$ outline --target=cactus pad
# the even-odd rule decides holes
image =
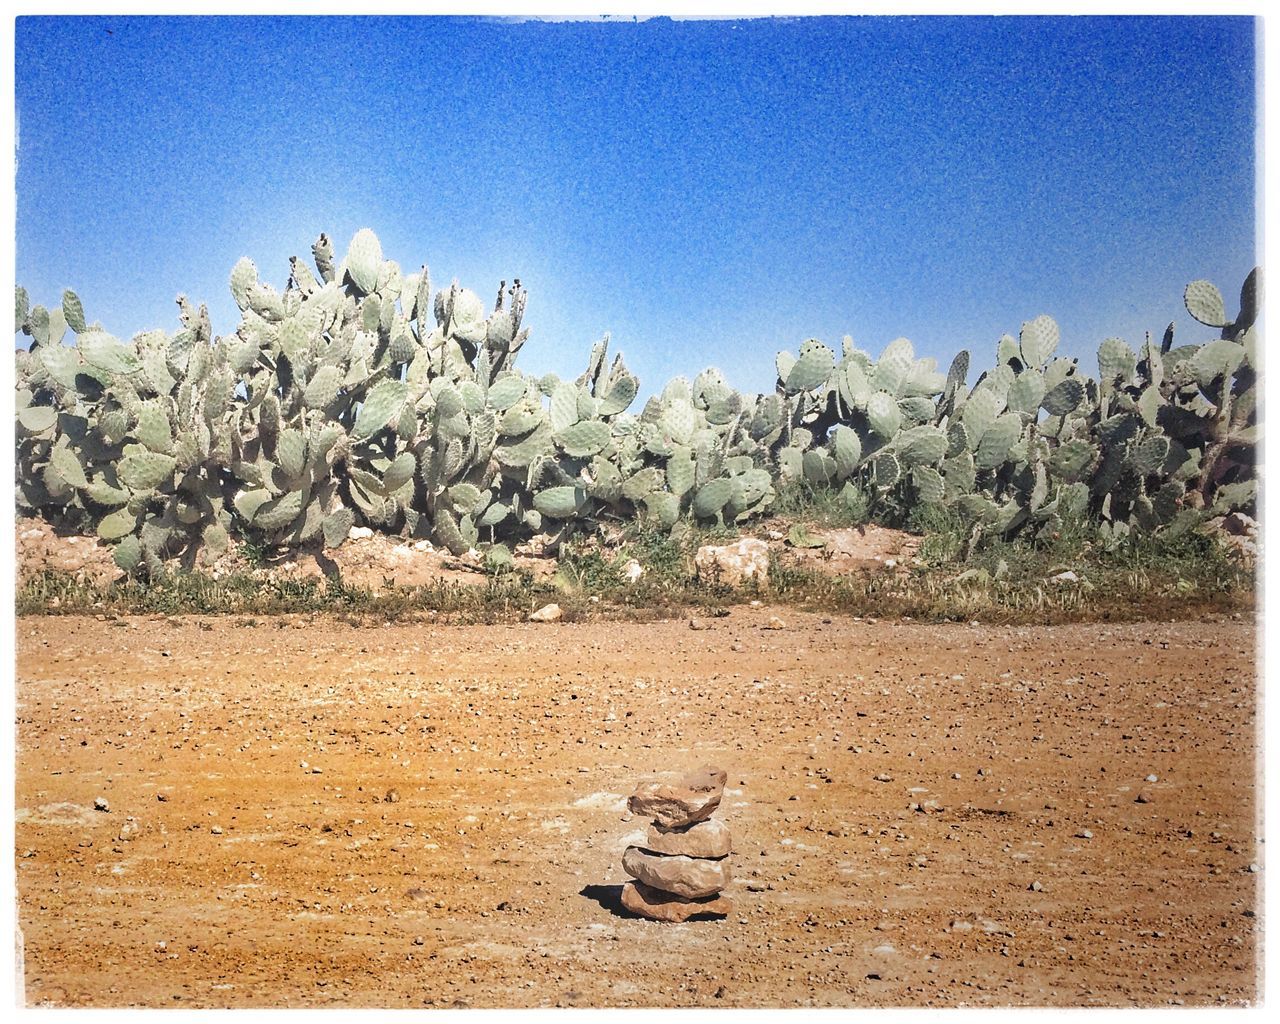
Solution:
[[[1043,315],[1023,324],[1020,335],[1020,351],[1025,367],[1038,369],[1050,360],[1059,343],[1059,329],[1057,323],[1048,315]]]
[[[1204,325],[1221,329],[1229,323],[1223,298],[1218,288],[1207,280],[1196,280],[1187,285],[1184,294],[1185,306],[1190,315]]]
[[[1045,394],[1041,402],[1041,406],[1049,415],[1062,417],[1074,412],[1080,405],[1083,400],[1085,391],[1083,385],[1074,378],[1065,378],[1055,385]]]
[[[876,391],[868,398],[866,406],[866,415],[872,429],[880,438],[891,439],[901,426],[902,414],[895,399],[886,391]]]
[[[811,339],[801,346],[800,355],[785,377],[785,389],[788,394],[811,391],[825,383],[833,370],[835,363],[835,357],[831,350],[820,342]],[[780,373],[782,368],[780,363],[779,367]]]

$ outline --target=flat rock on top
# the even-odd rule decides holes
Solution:
[[[675,784],[649,783],[640,785],[628,801],[628,809],[633,813],[650,817],[662,828],[673,829],[709,818],[719,805],[727,775],[722,769],[705,767],[688,775]]]

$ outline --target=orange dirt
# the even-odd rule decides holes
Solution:
[[[54,1006],[768,1006],[1237,1004],[1259,999],[1257,734],[1254,624],[1244,621],[1012,628],[827,619],[786,609],[739,609],[694,633],[686,623],[351,627],[327,620],[19,618],[17,623],[16,865],[26,1002]],[[631,918],[618,908],[622,850],[644,823],[627,816],[624,798],[642,779],[710,762],[731,773],[720,813],[735,835],[731,917],[672,925]],[[761,629],[776,614],[788,628]]]

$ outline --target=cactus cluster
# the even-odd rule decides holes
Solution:
[[[771,395],[739,394],[716,368],[670,382],[637,413],[630,412],[640,385],[603,337],[577,379],[525,376],[514,364],[527,336],[524,288],[502,282],[492,308],[455,282],[433,292],[428,266],[407,274],[384,255],[373,231],[361,229],[339,263],[325,234],[311,247],[315,272],[295,256],[282,291],[262,280],[247,257],[232,268],[229,285],[242,319],[233,336],[213,338],[207,310],[179,297],[180,331],[149,331],[123,343],[86,319],[79,297],[67,290],[57,308],[34,307],[18,287],[15,324],[31,341],[17,361],[17,493],[19,505],[114,542],[116,562],[129,572],[154,572],[170,557],[190,566],[218,558],[233,532],[267,545],[341,544],[355,525],[438,542],[456,554],[485,545],[494,564],[509,562],[508,541],[640,514],[668,528],[683,518],[734,524],[764,513],[787,484],[840,488],[849,500],[950,506],[981,532],[1055,531],[1067,515],[1094,515],[1116,539],[1133,529],[1185,528],[1211,512],[1251,507],[1255,499],[1257,273],[1249,276],[1232,320],[1216,287],[1199,280],[1186,288],[1186,308],[1221,337],[1174,349],[1171,329],[1136,352],[1118,338],[1101,343],[1096,380],[1080,374],[1076,361],[1055,356],[1059,328],[1043,315],[997,343],[996,366],[968,385],[969,353],[960,352],[945,375],[900,337],[874,358],[846,338],[839,356],[817,339],[777,356],[777,386]]]

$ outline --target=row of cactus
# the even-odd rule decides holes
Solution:
[[[1186,308],[1197,321],[1221,331],[1220,339],[1174,348],[1172,324],[1158,346],[1148,337],[1137,353],[1123,339],[1108,338],[1099,346],[1097,378],[1082,376],[1076,360],[1055,356],[1060,339],[1057,324],[1045,315],[1023,324],[1018,339],[1007,334],[998,341],[995,367],[968,386],[969,352],[960,352],[943,378],[932,359],[917,360],[907,339],[894,340],[875,361],[846,339],[841,360],[817,341],[778,357],[778,394],[794,396],[793,421],[827,439],[824,445],[784,447],[779,458],[779,473],[817,485],[834,484],[905,508],[928,503],[950,507],[972,525],[975,538],[983,533],[1056,533],[1066,518],[1090,517],[1101,524],[1104,539],[1120,539],[1133,530],[1188,529],[1209,515],[1252,510],[1256,499],[1255,450],[1258,439],[1256,345],[1258,275],[1255,269],[1242,288],[1239,314],[1228,319],[1220,291],[1206,280],[1191,283],[1185,293]]]
[[[1173,349],[1172,330],[1137,353],[1117,338],[1102,342],[1097,379],[1081,376],[1074,360],[1056,357],[1058,326],[1043,315],[998,343],[996,366],[968,386],[969,354],[962,351],[945,375],[899,338],[874,359],[846,337],[840,357],[816,339],[778,357],[775,393],[744,396],[713,369],[671,382],[634,413],[639,383],[602,338],[577,379],[525,376],[514,363],[530,332],[523,324],[527,292],[503,281],[492,309],[458,283],[433,291],[428,266],[406,275],[364,228],[339,263],[325,234],[311,247],[315,272],[295,256],[283,290],[261,280],[251,260],[238,261],[229,281],[242,321],[230,337],[213,337],[207,310],[179,297],[181,330],[146,332],[124,343],[86,320],[79,298],[68,290],[57,308],[33,307],[18,288],[15,321],[31,345],[17,352],[17,490],[19,506],[113,542],[120,567],[153,574],[170,557],[190,566],[218,559],[233,533],[267,546],[340,545],[355,525],[439,543],[458,554],[483,546],[505,558],[504,542],[642,516],[668,528],[682,518],[737,524],[767,512],[782,487],[800,482],[900,506],[936,504],[953,508],[980,533],[1056,530],[1067,515],[1095,515],[1117,539],[1131,529],[1184,528],[1213,511],[1252,507],[1255,498],[1257,277],[1250,274],[1233,320],[1214,286],[1196,281],[1186,289],[1187,309],[1222,337]]]

